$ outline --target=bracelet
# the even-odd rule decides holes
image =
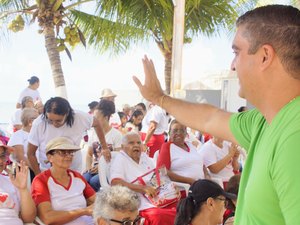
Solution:
[[[163,104],[164,98],[168,95],[163,95],[160,99],[160,107],[163,108]]]

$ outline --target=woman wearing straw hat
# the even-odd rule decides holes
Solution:
[[[95,198],[95,192],[89,184],[85,180],[80,173],[73,171],[69,169],[76,151],[80,150],[80,147],[73,144],[68,138],[62,137],[58,137],[49,141],[46,147],[46,153],[48,161],[51,163],[51,168],[41,173],[33,179],[32,188],[32,196],[37,206],[38,216],[44,224],[64,224],[73,225],[84,224],[86,225],[93,224],[92,211]]]

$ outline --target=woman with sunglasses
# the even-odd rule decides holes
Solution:
[[[88,225],[94,225],[92,215],[93,204],[95,200],[95,192],[91,186],[86,181],[81,174],[69,169],[72,163],[73,157],[76,151],[77,151],[81,148],[73,144],[68,138],[62,137],[58,137],[49,141],[46,147],[46,152],[47,158],[51,165],[50,169],[43,172],[34,178],[32,185],[32,196],[37,207],[38,216],[42,221],[43,223],[47,224]]]
[[[137,193],[124,186],[116,185],[106,189],[102,190],[98,193],[96,198],[95,205],[93,213],[94,220],[97,225],[142,225],[144,218],[140,217],[138,210],[140,203],[139,197]]]
[[[193,183],[189,189],[188,196],[180,201],[177,207],[177,212],[174,225],[215,225],[222,224],[223,220],[223,215],[226,209],[229,200],[236,200],[236,195],[224,191],[221,186],[214,182],[210,180],[203,179],[197,181]]]
[[[23,225],[23,223],[29,223],[33,222],[36,215],[36,208],[32,199],[29,191],[27,188],[28,168],[25,162],[21,161],[18,167],[14,170],[8,170],[7,162],[9,155],[14,149],[4,144],[0,140],[0,224],[11,225]]]

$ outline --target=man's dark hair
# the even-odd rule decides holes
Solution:
[[[88,106],[90,110],[94,109],[98,104],[98,102],[97,101],[93,101],[89,103]]]
[[[102,111],[100,112],[104,115],[103,116],[110,118],[111,115],[115,113],[115,106],[114,102],[104,99],[101,99],[99,103],[96,107],[97,110]]]
[[[243,26],[244,30],[243,35],[249,42],[250,45],[248,54],[255,54],[261,46],[267,44],[273,47],[281,62],[284,68],[289,74],[296,79],[300,79],[300,13],[299,9],[285,5],[269,5],[267,6],[263,6],[247,12],[239,18],[236,23],[237,27]]]

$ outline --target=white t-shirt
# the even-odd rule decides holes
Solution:
[[[111,128],[109,132],[105,134],[105,139],[108,146],[112,146],[113,149],[118,148],[120,148],[122,143],[122,135],[120,131],[114,128]],[[99,144],[99,140],[97,135],[95,131],[96,130],[92,130],[89,138],[89,142],[88,143],[89,147],[92,147],[94,142],[98,142]]]
[[[157,126],[154,132],[155,135],[159,135],[164,133],[168,128],[168,121],[169,117],[166,115],[166,111],[159,107],[160,106],[155,105],[149,110],[147,112],[145,116],[142,121],[142,128],[141,132],[146,133],[147,133],[148,130],[150,125],[150,122],[153,121],[157,123]]]
[[[78,173],[74,171],[68,170],[68,173],[71,179],[68,187],[67,188],[62,185],[51,175],[51,171],[47,170],[35,177],[35,178],[32,184],[32,195],[33,199],[37,205],[43,202],[51,202],[52,210],[63,211],[67,211],[79,209],[87,207],[87,199],[94,195],[95,193],[91,186],[87,184],[84,178]],[[94,225],[92,216],[82,216],[70,222],[64,225]]]
[[[109,125],[117,129],[121,126],[121,121],[119,116],[117,112],[113,114],[112,114],[109,120]]]
[[[0,174],[0,224],[7,225],[23,225],[23,221],[19,218],[20,206],[20,197],[19,192],[11,183],[8,176],[7,176]]]
[[[92,127],[93,121],[93,117],[87,113],[79,111],[75,111],[74,116],[74,124],[70,128],[66,123],[62,126],[58,128],[54,127],[54,126],[43,119],[41,114],[37,119],[34,120],[28,139],[28,142],[36,146],[38,146],[39,150],[39,155],[40,169],[43,171],[50,168],[50,164],[45,164],[44,160],[48,160],[45,153],[46,151],[46,146],[49,141],[56,137],[66,137],[72,140],[73,144],[79,146],[83,136],[84,132]],[[81,173],[82,161],[81,151],[77,151],[73,159],[72,164],[70,168]]]
[[[23,98],[27,96],[33,97],[32,98],[34,103],[35,102],[39,100],[42,101],[41,96],[40,98],[40,94],[38,90],[34,90],[28,87],[24,89],[20,94],[18,101],[19,104],[21,104]]]
[[[21,129],[12,134],[8,143],[8,146],[23,145],[24,153],[25,158],[27,158],[27,151],[28,141],[28,137],[29,133]]]
[[[17,109],[14,113],[11,119],[11,124],[14,125],[22,125],[21,118],[22,113],[23,109]]]
[[[204,179],[203,164],[203,160],[202,156],[198,153],[194,145],[191,143],[186,142],[187,146],[190,149],[187,151],[185,150],[172,143],[170,145],[170,170],[175,173],[181,176],[188,177],[196,180],[200,179]],[[158,157],[161,164],[163,164],[164,160],[168,160],[167,159],[159,158],[164,156],[164,154],[160,154]],[[165,150],[162,146],[161,151]]]
[[[134,125],[132,122],[127,122],[125,125],[125,130],[129,132],[134,132],[139,133],[139,127]]]
[[[132,182],[138,177],[148,172],[153,169],[155,167],[151,158],[149,158],[143,151],[141,154],[139,164],[137,163],[131,158],[122,150],[121,149],[120,154],[115,155],[117,156],[112,160],[110,170],[110,182],[115,179],[121,179],[125,181],[130,183]],[[156,207],[147,200],[142,194],[138,193],[140,197],[141,201],[140,205],[139,210],[142,210]],[[142,178],[145,180],[149,179],[152,177],[148,177],[146,176]]]
[[[13,134],[14,130],[14,126],[17,125],[22,125],[21,118],[21,116],[23,109],[17,109],[13,114],[11,117],[9,124],[7,128],[7,130],[9,134]]]
[[[222,149],[220,148],[211,141],[213,140],[209,140],[202,146],[199,152],[199,154],[203,156],[204,164],[207,168],[208,167],[213,164],[214,164],[224,158],[229,152],[230,143],[225,141],[223,143],[223,147]],[[227,166],[218,173],[213,173],[209,171],[211,177],[213,178],[222,179],[223,182],[227,182],[234,174],[233,172],[232,161],[231,161],[226,165]]]

